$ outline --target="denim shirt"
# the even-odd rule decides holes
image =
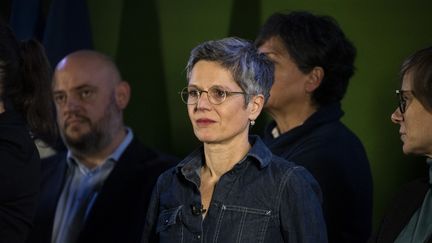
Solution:
[[[221,176],[215,187],[207,214],[204,219],[197,209],[201,203],[200,190],[200,168],[205,163],[202,147],[192,153],[175,167],[167,171],[160,176],[153,192],[144,229],[143,242],[160,242],[167,243],[219,242],[223,243],[238,242],[252,243],[303,242],[319,243],[327,241],[326,229],[320,204],[321,192],[318,184],[307,170],[272,154],[259,138],[251,135],[250,140],[252,147],[246,156],[229,171]]]

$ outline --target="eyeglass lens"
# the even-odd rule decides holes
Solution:
[[[207,93],[208,98],[211,104],[221,104],[225,99],[227,95],[227,92],[217,87],[211,87],[208,91],[200,90],[196,89],[198,88],[189,87],[185,87],[181,92],[181,97],[184,103],[189,104],[196,104],[203,93]]]

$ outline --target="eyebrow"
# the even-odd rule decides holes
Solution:
[[[272,54],[273,55],[279,55],[277,52],[273,51],[262,51],[261,53],[265,54],[266,55]]]
[[[72,89],[73,91],[80,90],[87,88],[90,88],[97,89],[97,87],[92,85],[86,84],[82,84],[84,85],[80,85],[76,87],[73,87]],[[66,92],[63,90],[55,90],[54,88],[53,93],[55,93]]]
[[[81,85],[77,87],[73,88],[73,90],[81,90],[87,88],[97,89],[97,86],[90,85],[86,84],[82,85]]]

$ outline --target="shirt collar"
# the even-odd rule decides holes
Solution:
[[[238,163],[240,164],[247,160],[247,158],[251,158],[257,162],[261,168],[266,167],[271,161],[273,155],[270,151],[258,136],[254,135],[249,135],[249,141],[252,146],[245,157]],[[177,172],[180,172],[185,175],[198,172],[204,162],[204,157],[203,146],[201,146],[194,151],[183,160],[177,165]]]
[[[132,131],[129,127],[125,127],[126,131],[126,135],[120,145],[116,148],[114,152],[107,157],[104,161],[110,161],[117,162],[120,158],[123,153],[132,141],[133,137],[134,136]],[[72,154],[70,150],[68,150],[67,153],[67,162],[69,166],[73,166],[74,163],[78,164],[80,168],[83,167],[82,163],[74,156]],[[95,169],[98,168],[97,166]]]
[[[254,135],[249,136],[249,141],[252,145],[252,146],[248,153],[246,157],[251,157],[255,158],[258,162],[261,168],[267,167],[270,162],[271,162],[273,155],[272,153],[258,136]]]

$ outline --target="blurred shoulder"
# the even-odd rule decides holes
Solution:
[[[134,137],[134,138],[128,146],[121,157],[121,160],[138,160],[145,164],[148,167],[156,167],[165,170],[174,166],[181,160],[174,156],[149,147],[140,142],[138,138]]]
[[[269,165],[268,169],[272,171],[273,174],[285,177],[287,176],[298,177],[304,178],[304,179],[315,183],[315,179],[305,167],[294,162],[273,154],[272,161]]]

